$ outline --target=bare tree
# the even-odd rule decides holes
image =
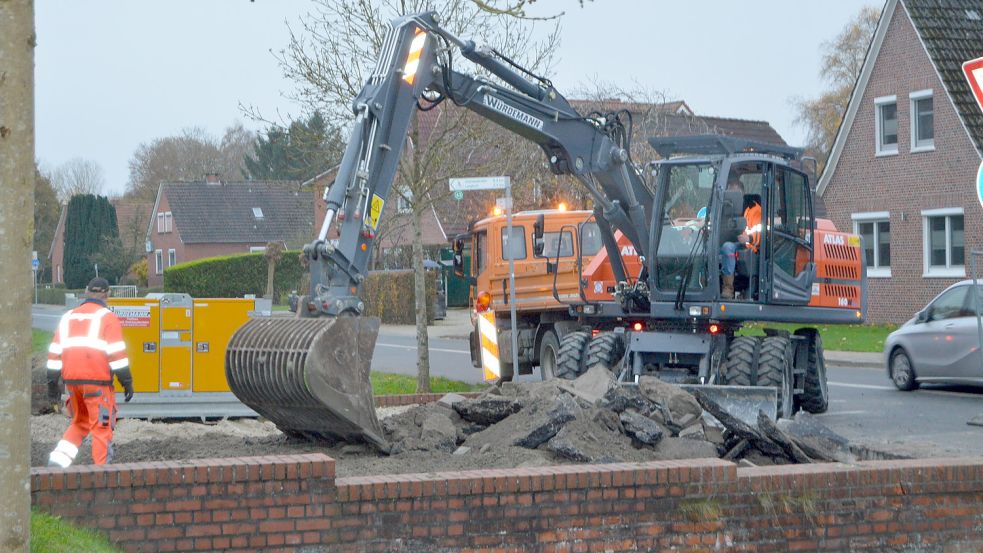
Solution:
[[[879,9],[865,5],[834,39],[823,44],[823,55],[820,74],[829,87],[815,99],[799,99],[795,101],[798,116],[796,122],[808,130],[806,149],[819,161],[819,173],[823,170],[862,67],[880,17]]]
[[[154,201],[160,182],[171,181],[201,181],[206,174],[214,173],[227,180],[243,180],[244,156],[250,152],[256,136],[237,123],[225,130],[222,140],[217,140],[203,129],[197,127],[184,129],[180,135],[158,138],[138,146],[129,163],[130,174],[126,194],[130,198]]]
[[[0,419],[0,493],[5,507],[0,510],[0,552],[30,551],[30,437],[29,432],[31,353],[31,326],[28,305],[31,301],[30,249],[32,240],[34,169],[34,51],[36,43],[33,0],[7,0],[0,3],[0,59],[3,65],[0,75],[0,189],[4,193],[0,206],[0,261],[0,281],[5,283],[4,293],[0,299],[0,383],[0,403],[3,413]]]
[[[291,30],[290,44],[278,54],[285,74],[298,85],[293,97],[311,111],[317,110],[333,116],[334,121],[351,121],[350,103],[362,87],[386,36],[388,21],[413,12],[435,11],[440,14],[443,27],[457,35],[493,45],[502,53],[534,71],[547,71],[558,41],[558,24],[550,22],[551,32],[541,42],[533,39],[534,22],[498,12],[488,8],[515,9],[516,2],[457,0],[317,0],[315,10],[302,19],[300,31]],[[476,117],[462,109],[440,109],[425,130],[421,130],[420,116],[413,117],[391,200],[401,197],[411,209],[417,319],[418,361],[418,392],[429,391],[429,370],[425,273],[423,262],[422,224],[425,212],[448,195],[447,178],[471,173],[481,166],[489,167],[488,154],[496,145],[477,132]],[[395,201],[389,201],[386,210],[389,217]]]
[[[73,158],[57,167],[50,175],[50,180],[58,195],[61,202],[66,203],[72,196],[86,194],[100,195],[105,187],[106,183],[104,172],[100,165],[93,161],[80,158]]]

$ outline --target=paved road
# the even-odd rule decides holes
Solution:
[[[963,455],[983,456],[983,427],[969,426],[965,422],[983,411],[983,389],[936,386],[929,387],[913,392],[901,392],[895,389],[881,369],[832,366],[828,368],[831,404],[828,412],[820,416],[828,426],[852,440],[884,450],[916,456]],[[372,370],[412,375],[416,375],[416,338],[407,327],[384,327],[378,339],[372,366]],[[475,383],[481,382],[481,371],[471,366],[467,340],[458,338],[437,336],[430,339],[431,375]],[[34,309],[34,327],[50,330],[54,329],[61,312],[60,308],[38,307]],[[538,372],[519,380],[539,380]]]

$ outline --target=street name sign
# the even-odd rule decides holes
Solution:
[[[494,177],[453,178],[449,180],[449,186],[451,191],[472,191],[483,190],[506,189],[510,187],[510,176],[496,176]]]

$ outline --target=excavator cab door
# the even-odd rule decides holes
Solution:
[[[816,269],[814,261],[814,240],[815,218],[809,181],[804,173],[782,165],[773,165],[768,179],[766,207],[767,217],[767,232],[761,250],[767,254],[764,270],[768,273],[763,280],[767,289],[761,299],[767,303],[803,305],[810,301],[816,276]]]

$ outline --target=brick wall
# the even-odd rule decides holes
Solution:
[[[863,551],[979,552],[983,546],[983,459],[948,459],[864,462],[853,466],[830,464],[738,469],[733,463],[715,459],[600,465],[583,465],[334,479],[334,460],[320,454],[253,458],[73,467],[66,470],[32,468],[31,487],[34,506],[100,531],[129,551],[305,551],[358,552],[537,551],[556,552],[631,551]]]
[[[910,318],[938,293],[961,278],[924,278],[922,209],[964,208],[967,277],[970,265],[970,249],[983,249],[983,213],[975,191],[975,181],[980,158],[964,128],[903,6],[899,2],[890,23],[852,126],[848,130],[839,161],[823,195],[828,213],[839,229],[853,231],[852,213],[889,211],[891,235],[891,278],[868,278],[870,299],[867,320],[873,322],[902,322]],[[911,153],[909,93],[926,89],[933,90],[935,151]],[[875,97],[897,96],[898,134],[898,155],[875,156]]]

